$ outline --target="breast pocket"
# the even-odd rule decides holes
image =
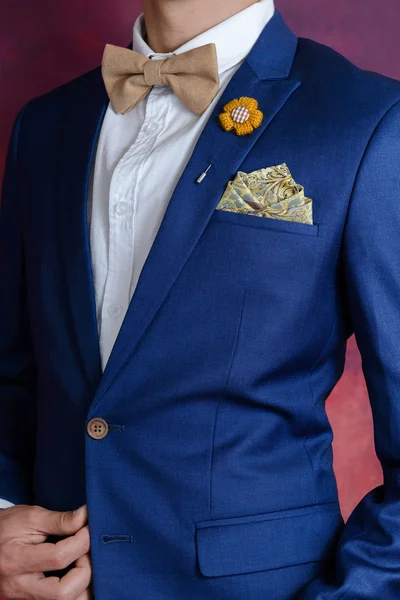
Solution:
[[[232,291],[238,288],[245,292],[239,337],[231,377],[248,380],[253,368],[257,368],[260,364],[274,366],[281,358],[285,360],[289,349],[292,357],[302,344],[302,336],[313,309],[313,305],[318,289],[325,242],[324,236],[320,234],[320,224],[311,224],[260,217],[220,210],[214,210],[203,244],[209,272],[213,273],[210,264],[220,274],[219,278]]]
[[[292,290],[296,289],[300,290],[311,283],[312,275],[321,256],[324,243],[324,236],[320,234],[320,224],[310,224],[262,217],[219,210],[214,210],[202,241],[203,256],[220,271],[224,271],[231,281],[250,289],[257,288],[283,290],[290,284]]]
[[[266,218],[244,213],[237,213],[224,210],[216,209],[211,218],[214,221],[224,222],[228,224],[244,226],[262,229],[284,233],[290,233],[300,235],[319,236],[319,224],[311,224],[294,221],[287,221],[280,219]]]

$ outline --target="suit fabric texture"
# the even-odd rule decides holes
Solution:
[[[104,373],[101,369],[86,214],[88,175],[108,99],[99,67],[24,105],[17,117],[10,142],[3,189],[0,225],[0,495],[15,503],[38,504],[53,510],[69,510],[88,503],[95,600],[344,600],[398,599],[400,594],[400,311],[400,210],[400,82],[359,68],[327,46],[294,35],[277,10],[225,90],[205,127],[169,203]],[[370,491],[356,507],[345,525],[341,516],[332,461],[332,432],[323,404],[343,372],[347,338],[354,332],[359,346],[374,419],[376,451],[383,467],[384,484]],[[285,163],[313,203],[313,225],[215,210],[228,181],[240,170],[246,172]],[[223,105],[240,95],[256,98],[264,121],[251,135],[239,136],[223,130],[217,119]],[[86,423],[97,416],[109,423],[109,434],[99,441],[86,434]],[[208,164],[213,165],[201,185],[195,181]]]

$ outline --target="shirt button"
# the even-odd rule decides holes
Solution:
[[[88,435],[93,439],[103,439],[107,435],[109,430],[107,422],[103,419],[99,418],[93,418],[88,422],[86,427]]]
[[[121,315],[123,309],[121,305],[119,304],[110,304],[108,308],[108,312],[109,316],[113,317],[117,317]]]
[[[146,129],[149,133],[154,133],[158,131],[159,130],[159,126],[158,124],[154,122],[151,122],[147,124]]]
[[[115,206],[115,213],[119,216],[128,216],[132,213],[132,209],[131,204],[127,202],[121,201],[122,202],[118,202]]]

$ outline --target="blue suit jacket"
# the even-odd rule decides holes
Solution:
[[[230,82],[206,126],[171,199],[103,375],[101,371],[86,211],[89,170],[108,100],[99,68],[27,103],[17,116],[9,148],[0,222],[0,495],[16,503],[35,503],[54,510],[67,510],[88,503],[95,600],[396,600],[400,592],[400,82],[357,67],[327,46],[294,36],[277,11]],[[332,433],[323,404],[343,372],[347,339],[354,330],[361,355],[374,418],[376,450],[383,468],[385,483],[365,495],[344,526],[340,512],[332,460]],[[284,162],[313,202],[313,226],[214,210],[227,184],[239,169],[247,172]],[[225,102],[242,95],[256,98],[265,117],[260,127],[244,137],[223,131],[217,118]],[[95,441],[86,432],[86,422],[95,417],[106,419],[111,429],[105,438]],[[195,180],[211,162],[212,166],[201,185]]]

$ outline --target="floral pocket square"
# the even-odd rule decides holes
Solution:
[[[233,181],[229,181],[222,197],[215,209],[241,213],[262,217],[313,224],[312,211],[312,200],[304,195],[304,190],[303,186],[296,184],[286,164],[282,164],[265,168],[248,173],[238,171]]]

